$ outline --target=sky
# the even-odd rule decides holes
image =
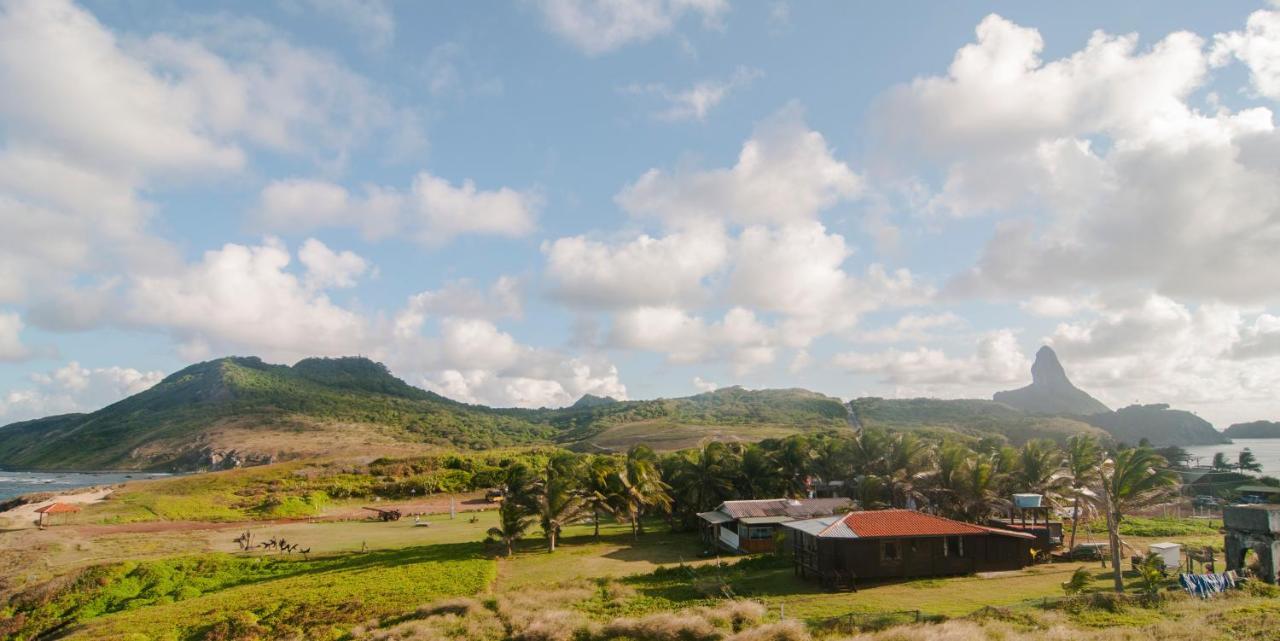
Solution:
[[[194,362],[235,354],[288,364],[309,356],[366,355],[412,384],[464,401],[500,406],[564,406],[586,393],[633,399],[689,395],[725,386],[802,387],[837,396],[980,398],[1025,384],[1036,349],[1051,344],[1075,383],[1112,407],[1167,402],[1217,425],[1280,416],[1280,6],[1239,2],[877,3],[698,0],[542,0],[448,3],[342,0],[207,3],[128,0],[0,0],[0,423],[102,407]]]

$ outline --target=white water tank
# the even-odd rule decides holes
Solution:
[[[1182,547],[1180,544],[1169,542],[1162,542],[1149,545],[1148,550],[1149,554],[1157,554],[1164,562],[1166,567],[1172,569],[1179,568],[1181,561],[1181,551]]]

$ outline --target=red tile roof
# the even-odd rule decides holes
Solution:
[[[818,536],[849,536],[843,532],[850,531],[858,538],[870,538],[999,534],[1024,538],[1035,538],[1028,534],[1008,531],[974,525],[910,510],[898,509],[852,512],[823,530]]]

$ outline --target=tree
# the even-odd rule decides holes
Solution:
[[[1153,503],[1165,497],[1169,489],[1179,483],[1177,474],[1166,468],[1167,462],[1150,448],[1140,447],[1117,451],[1101,465],[1098,477],[1099,493],[1103,500],[1110,543],[1115,592],[1123,592],[1119,528],[1125,513]]]
[[[1065,455],[1065,465],[1070,478],[1070,491],[1072,499],[1072,523],[1069,550],[1075,547],[1076,535],[1082,507],[1089,509],[1093,507],[1096,495],[1088,490],[1097,477],[1098,469],[1103,459],[1103,451],[1095,438],[1082,434],[1073,436],[1068,439]]]
[[[924,481],[931,469],[930,448],[928,444],[913,433],[900,431],[892,436],[885,461],[884,483],[889,490],[891,503],[897,507],[912,507],[924,501]]]
[[[1250,449],[1246,447],[1238,454],[1237,467],[1241,472],[1247,471],[1260,472],[1262,467]]]
[[[789,497],[796,498],[805,496],[807,478],[813,468],[814,453],[807,438],[803,435],[796,435],[784,439],[776,451],[774,456],[783,485],[784,492]]]
[[[522,463],[516,463],[509,468],[507,472],[503,502],[499,509],[499,525],[488,530],[489,537],[503,544],[508,557],[512,557],[515,542],[522,538],[534,522],[531,515],[536,508],[536,491],[534,487],[534,480],[527,466]]]
[[[995,464],[989,457],[974,453],[966,459],[962,469],[962,479],[958,504],[958,515],[964,520],[981,523],[993,512],[1008,508],[1009,501],[1002,496],[999,485],[999,475]]]
[[[683,497],[687,511],[695,512],[708,510],[734,495],[734,481],[738,475],[738,461],[729,447],[722,442],[712,442],[699,449],[684,453],[680,465],[675,469],[676,477],[668,482],[675,491]]]
[[[598,540],[600,532],[600,522],[602,514],[617,517],[625,508],[625,488],[622,481],[624,471],[618,458],[610,455],[597,455],[590,458],[585,466],[582,482],[583,499],[587,509],[593,514],[594,536]]]
[[[643,531],[643,523],[641,519],[646,508],[671,509],[672,504],[667,485],[662,481],[657,454],[646,445],[635,445],[628,451],[624,466],[617,477],[622,487],[620,495],[623,509],[627,515],[632,528],[633,537],[638,537]]]
[[[1225,453],[1223,452],[1216,452],[1211,463],[1213,469],[1222,471],[1229,470],[1234,466],[1229,462]]]
[[[742,450],[738,472],[738,477],[735,484],[743,496],[755,498],[778,495],[781,491],[782,483],[777,463],[772,451],[758,443],[748,445]]]
[[[539,520],[548,544],[548,552],[555,552],[558,538],[564,526],[578,519],[585,512],[586,506],[580,484],[580,461],[577,455],[569,452],[562,452],[553,455],[548,461],[538,482],[537,499]]]

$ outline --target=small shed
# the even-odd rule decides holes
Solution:
[[[1181,559],[1182,545],[1171,542],[1160,542],[1148,546],[1148,554],[1153,554],[1161,558],[1164,563],[1166,568],[1173,569],[1178,569],[1181,565]]]
[[[35,512],[39,514],[38,521],[38,526],[42,528],[47,525],[46,518],[52,518],[54,515],[74,513],[80,511],[80,507],[71,504],[56,502],[36,509]]]

